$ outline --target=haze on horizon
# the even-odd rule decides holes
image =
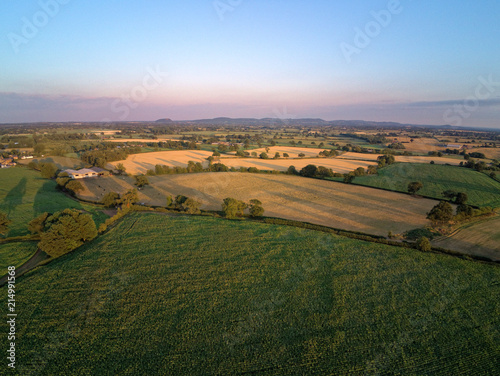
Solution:
[[[498,18],[500,3],[494,0],[474,2],[391,0],[369,0],[360,4],[345,1],[249,0],[168,1],[152,0],[145,3],[128,0],[116,1],[31,0],[22,2],[4,1],[0,6],[0,122],[75,121],[148,121],[164,118],[179,120],[220,117],[249,117],[312,118],[400,122],[418,124],[444,124],[500,128],[500,59]]]

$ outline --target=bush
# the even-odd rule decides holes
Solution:
[[[52,257],[58,257],[67,253],[77,248],[86,242],[94,239],[97,235],[97,229],[91,215],[79,211],[74,209],[66,209],[61,212],[58,212],[46,219],[44,230],[41,235],[41,240],[38,245],[41,250]]]
[[[450,221],[453,217],[453,207],[449,203],[445,201],[441,201],[440,203],[433,207],[429,213],[428,212],[427,218],[431,220],[431,221],[440,222],[445,222]]]
[[[427,252],[431,251],[432,250],[432,246],[428,238],[424,237],[421,237],[417,242],[417,248],[422,251]]]

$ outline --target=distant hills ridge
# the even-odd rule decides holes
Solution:
[[[274,118],[263,118],[259,119],[255,118],[240,118],[218,117],[211,119],[185,120],[181,121],[174,121],[168,118],[160,119],[155,122],[158,123],[166,124],[171,123],[184,123],[214,125],[214,124],[227,125],[238,125],[242,126],[247,125],[252,125],[267,126],[288,124],[292,126],[298,125],[307,126],[318,126],[373,127],[393,128],[410,127],[437,128],[464,129],[460,127],[454,127],[450,125],[427,125],[405,124],[394,122],[381,122],[357,120],[337,120],[329,121],[318,118],[302,118],[296,119]]]

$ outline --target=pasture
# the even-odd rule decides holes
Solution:
[[[14,243],[0,243],[0,276],[7,274],[7,266],[14,266],[18,267],[24,263],[36,252],[37,248],[37,242],[16,242]]]
[[[443,199],[442,192],[446,190],[453,190],[467,193],[469,199],[468,204],[483,207],[489,206],[495,208],[500,207],[500,183],[483,174],[471,169],[450,166],[423,164],[417,164],[397,163],[379,170],[377,175],[364,176],[355,178],[354,183],[365,186],[380,188],[401,192],[407,192],[408,184],[413,181],[418,181],[422,182],[424,187],[418,192],[418,194],[439,199]]]
[[[436,164],[448,164],[457,166],[464,160],[460,157],[459,159],[457,156],[443,157],[419,156],[395,156],[395,162],[412,163],[419,163],[428,164],[432,161]],[[343,154],[338,157],[339,159],[358,160],[372,161],[376,162],[378,157],[383,155],[381,154],[372,154],[362,153],[348,152]]]
[[[202,209],[221,210],[221,204],[224,198],[231,197],[247,202],[254,198],[261,200],[266,211],[265,215],[313,223],[338,228],[386,236],[389,230],[396,234],[412,229],[425,226],[428,222],[425,214],[437,203],[432,200],[411,197],[407,195],[323,180],[305,178],[287,175],[236,173],[205,173],[153,176],[148,178],[151,184],[139,191],[140,201],[152,205],[165,206],[166,195],[183,195],[197,199],[203,204]],[[90,200],[100,200],[108,191],[124,192],[135,187],[131,178],[113,176],[109,178],[89,179],[81,182],[87,187],[81,197]]]
[[[450,237],[439,238],[432,242],[436,246],[451,249],[468,254],[485,256],[495,260],[500,260],[500,217],[491,218],[467,225],[461,228],[454,234]]]
[[[8,237],[17,236],[28,234],[27,225],[30,220],[45,212],[53,213],[66,208],[72,208],[85,210],[91,213],[98,224],[105,221],[106,216],[100,210],[92,206],[83,204],[66,196],[62,193],[56,190],[56,185],[55,181],[41,178],[40,173],[23,167],[0,169],[0,211],[5,212],[13,223],[9,227]]]
[[[72,253],[23,276],[16,283],[16,300],[24,315],[17,320],[17,373],[25,375],[104,375],[309,374],[377,374],[492,375],[497,373],[499,365],[498,349],[500,324],[500,269],[495,266],[467,261],[443,255],[429,254],[370,243],[289,227],[195,217],[172,217],[154,214],[137,214],[126,218],[106,234]],[[1,320],[0,331],[7,333],[7,320]]]

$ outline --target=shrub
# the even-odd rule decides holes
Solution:
[[[432,250],[432,246],[428,238],[424,237],[421,237],[417,242],[417,248],[422,251],[427,252],[431,251]]]

